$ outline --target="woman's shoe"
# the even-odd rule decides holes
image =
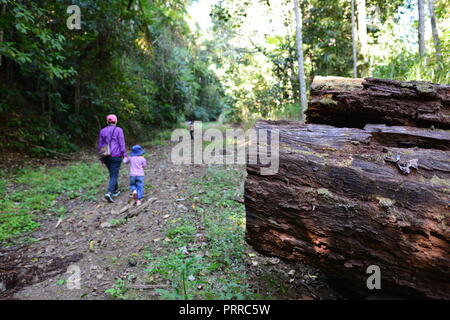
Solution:
[[[110,203],[114,203],[114,201],[112,197],[111,193],[107,192],[109,193],[106,193],[104,197],[105,197],[106,200]]]

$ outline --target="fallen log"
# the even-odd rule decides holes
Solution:
[[[418,81],[400,81],[370,78],[362,79],[352,79],[336,77],[315,77],[311,87],[310,102],[306,113],[308,123],[326,124],[341,127],[353,127],[362,128],[368,123],[375,123],[391,125],[421,127],[428,128],[432,126],[444,129],[450,129],[450,85],[442,85]]]
[[[337,128],[329,126],[286,121],[262,122],[256,123],[256,129],[279,129],[279,172],[271,176],[260,175],[260,165],[247,164],[248,175],[245,184],[246,228],[246,240],[258,251],[264,254],[294,261],[299,261],[317,267],[355,293],[368,296],[375,294],[366,287],[368,266],[375,265],[380,267],[382,292],[407,297],[450,299],[450,231],[448,227],[450,220],[450,131],[367,125],[365,130],[352,128]],[[426,149],[428,143],[435,149]]]
[[[148,206],[157,200],[157,198],[150,198],[145,202],[140,205],[141,206],[136,206],[135,208],[131,210],[126,214],[126,218],[128,219],[136,216],[147,209]]]

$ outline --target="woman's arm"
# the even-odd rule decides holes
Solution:
[[[119,147],[121,154],[122,157],[127,157],[127,154],[126,149],[124,135],[123,130],[121,127],[118,133],[118,137]]]

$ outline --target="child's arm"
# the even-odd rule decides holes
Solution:
[[[126,165],[128,162],[129,164],[130,160],[126,154],[125,157],[123,161]]]
[[[143,161],[142,162],[142,167],[145,168],[147,167],[147,160],[143,157],[142,156]]]

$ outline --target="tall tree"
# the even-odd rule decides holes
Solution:
[[[4,16],[6,12],[6,4],[1,4],[0,9],[0,16]],[[4,29],[2,28],[0,28],[0,43],[3,42],[4,33]],[[2,64],[2,56],[0,53],[0,67]]]
[[[355,23],[355,5],[354,1],[356,0],[351,0],[351,9],[352,13],[351,17],[352,31],[352,38],[353,58],[353,77],[357,79],[357,37]]]
[[[368,44],[367,25],[366,18],[367,20],[366,7],[366,0],[357,0],[358,25],[358,36],[360,47],[360,53],[362,57],[363,62],[361,70],[362,76],[367,76],[368,70]]]
[[[303,47],[302,23],[302,17],[301,13],[299,9],[299,4],[298,0],[294,0],[294,6],[296,21],[296,29],[297,51],[298,57],[299,73],[300,91],[302,111],[301,120],[304,121],[305,119],[305,113],[307,109],[306,85],[305,80],[304,62]]]
[[[429,11],[431,23],[433,39],[435,48],[436,55],[437,61],[441,60],[442,56],[440,39],[439,37],[436,20],[435,15],[435,0],[428,0],[429,7]]]
[[[421,57],[425,57],[426,53],[425,40],[425,15],[424,4],[424,0],[418,0],[418,7],[419,19],[418,28],[419,48],[419,53]]]

